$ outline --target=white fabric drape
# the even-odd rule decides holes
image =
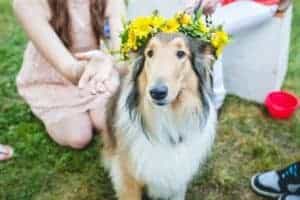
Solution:
[[[241,31],[251,28],[255,28],[255,26],[259,25],[271,19],[275,14],[278,7],[277,5],[269,6],[264,5],[250,0],[239,0],[239,1],[223,6],[219,5],[212,17],[215,24],[222,24],[227,32],[233,35],[238,33]]]

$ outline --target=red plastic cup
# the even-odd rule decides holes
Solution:
[[[294,95],[290,93],[283,91],[274,91],[276,92],[271,92],[267,97],[265,101],[265,105],[271,117],[275,119],[287,119],[291,118],[300,105],[300,99],[299,99]]]

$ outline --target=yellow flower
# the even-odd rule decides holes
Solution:
[[[128,53],[136,51],[145,45],[149,38],[159,32],[172,33],[181,32],[189,36],[193,36],[197,35],[199,37],[198,39],[202,40],[209,41],[216,50],[217,56],[220,56],[227,43],[229,42],[229,37],[227,33],[220,29],[210,28],[201,17],[202,16],[193,18],[192,16],[182,12],[177,14],[171,18],[165,18],[157,13],[155,13],[149,16],[144,16],[138,17],[133,20],[125,26],[125,30],[122,35],[121,33],[122,41],[121,51],[125,58]]]
[[[176,18],[170,18],[172,19],[168,19],[162,28],[162,31],[168,33],[172,33],[177,32],[180,26],[180,25],[177,20]]]
[[[151,17],[137,17],[136,19],[131,22],[130,27],[129,29],[135,33],[136,37],[141,38],[147,37],[150,32],[151,34],[152,29],[151,22]]]
[[[152,16],[151,20],[151,24],[152,28],[154,28],[156,30],[160,29],[165,24],[166,20],[165,18],[159,15],[156,15]]]
[[[223,31],[218,31],[214,33],[213,32],[211,42],[214,47],[217,48],[220,46],[224,45],[225,46],[229,41],[229,37],[227,33]]]
[[[137,37],[134,31],[133,30],[129,30],[128,36],[127,47],[131,49],[133,49],[137,48]]]
[[[158,32],[165,23],[165,19],[162,17],[158,15],[151,15],[153,16],[139,17],[138,17],[131,21],[127,28],[128,34],[127,39],[122,45],[122,52],[125,54],[131,51],[135,51],[143,45],[146,40],[150,35],[155,33]]]
[[[188,25],[192,23],[192,17],[189,15],[185,13],[177,13],[176,18],[181,25]]]
[[[217,50],[217,56],[220,56],[221,55],[224,48],[228,43],[229,41],[229,37],[227,33],[223,31],[218,31],[212,34],[211,43]]]
[[[199,19],[197,23],[198,23],[199,31],[203,33],[208,33],[209,31],[209,29],[206,24],[202,19]]]

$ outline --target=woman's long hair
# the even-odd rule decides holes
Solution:
[[[71,47],[72,43],[71,30],[71,26],[70,17],[68,9],[68,0],[48,0],[48,3],[51,10],[52,16],[50,23],[66,47]],[[90,9],[92,26],[94,34],[97,39],[98,42],[103,35],[103,28],[105,21],[105,12],[107,4],[107,0],[90,0]]]

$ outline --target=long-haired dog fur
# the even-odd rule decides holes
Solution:
[[[188,184],[206,159],[211,149],[215,137],[216,111],[211,99],[212,95],[212,79],[210,71],[214,60],[213,48],[208,44],[192,39],[178,33],[174,34],[160,33],[153,37],[136,60],[129,73],[122,83],[119,93],[108,110],[108,132],[103,135],[104,147],[103,154],[105,163],[109,170],[119,200],[141,200],[143,191],[147,192],[148,196],[155,199],[184,200]]]

